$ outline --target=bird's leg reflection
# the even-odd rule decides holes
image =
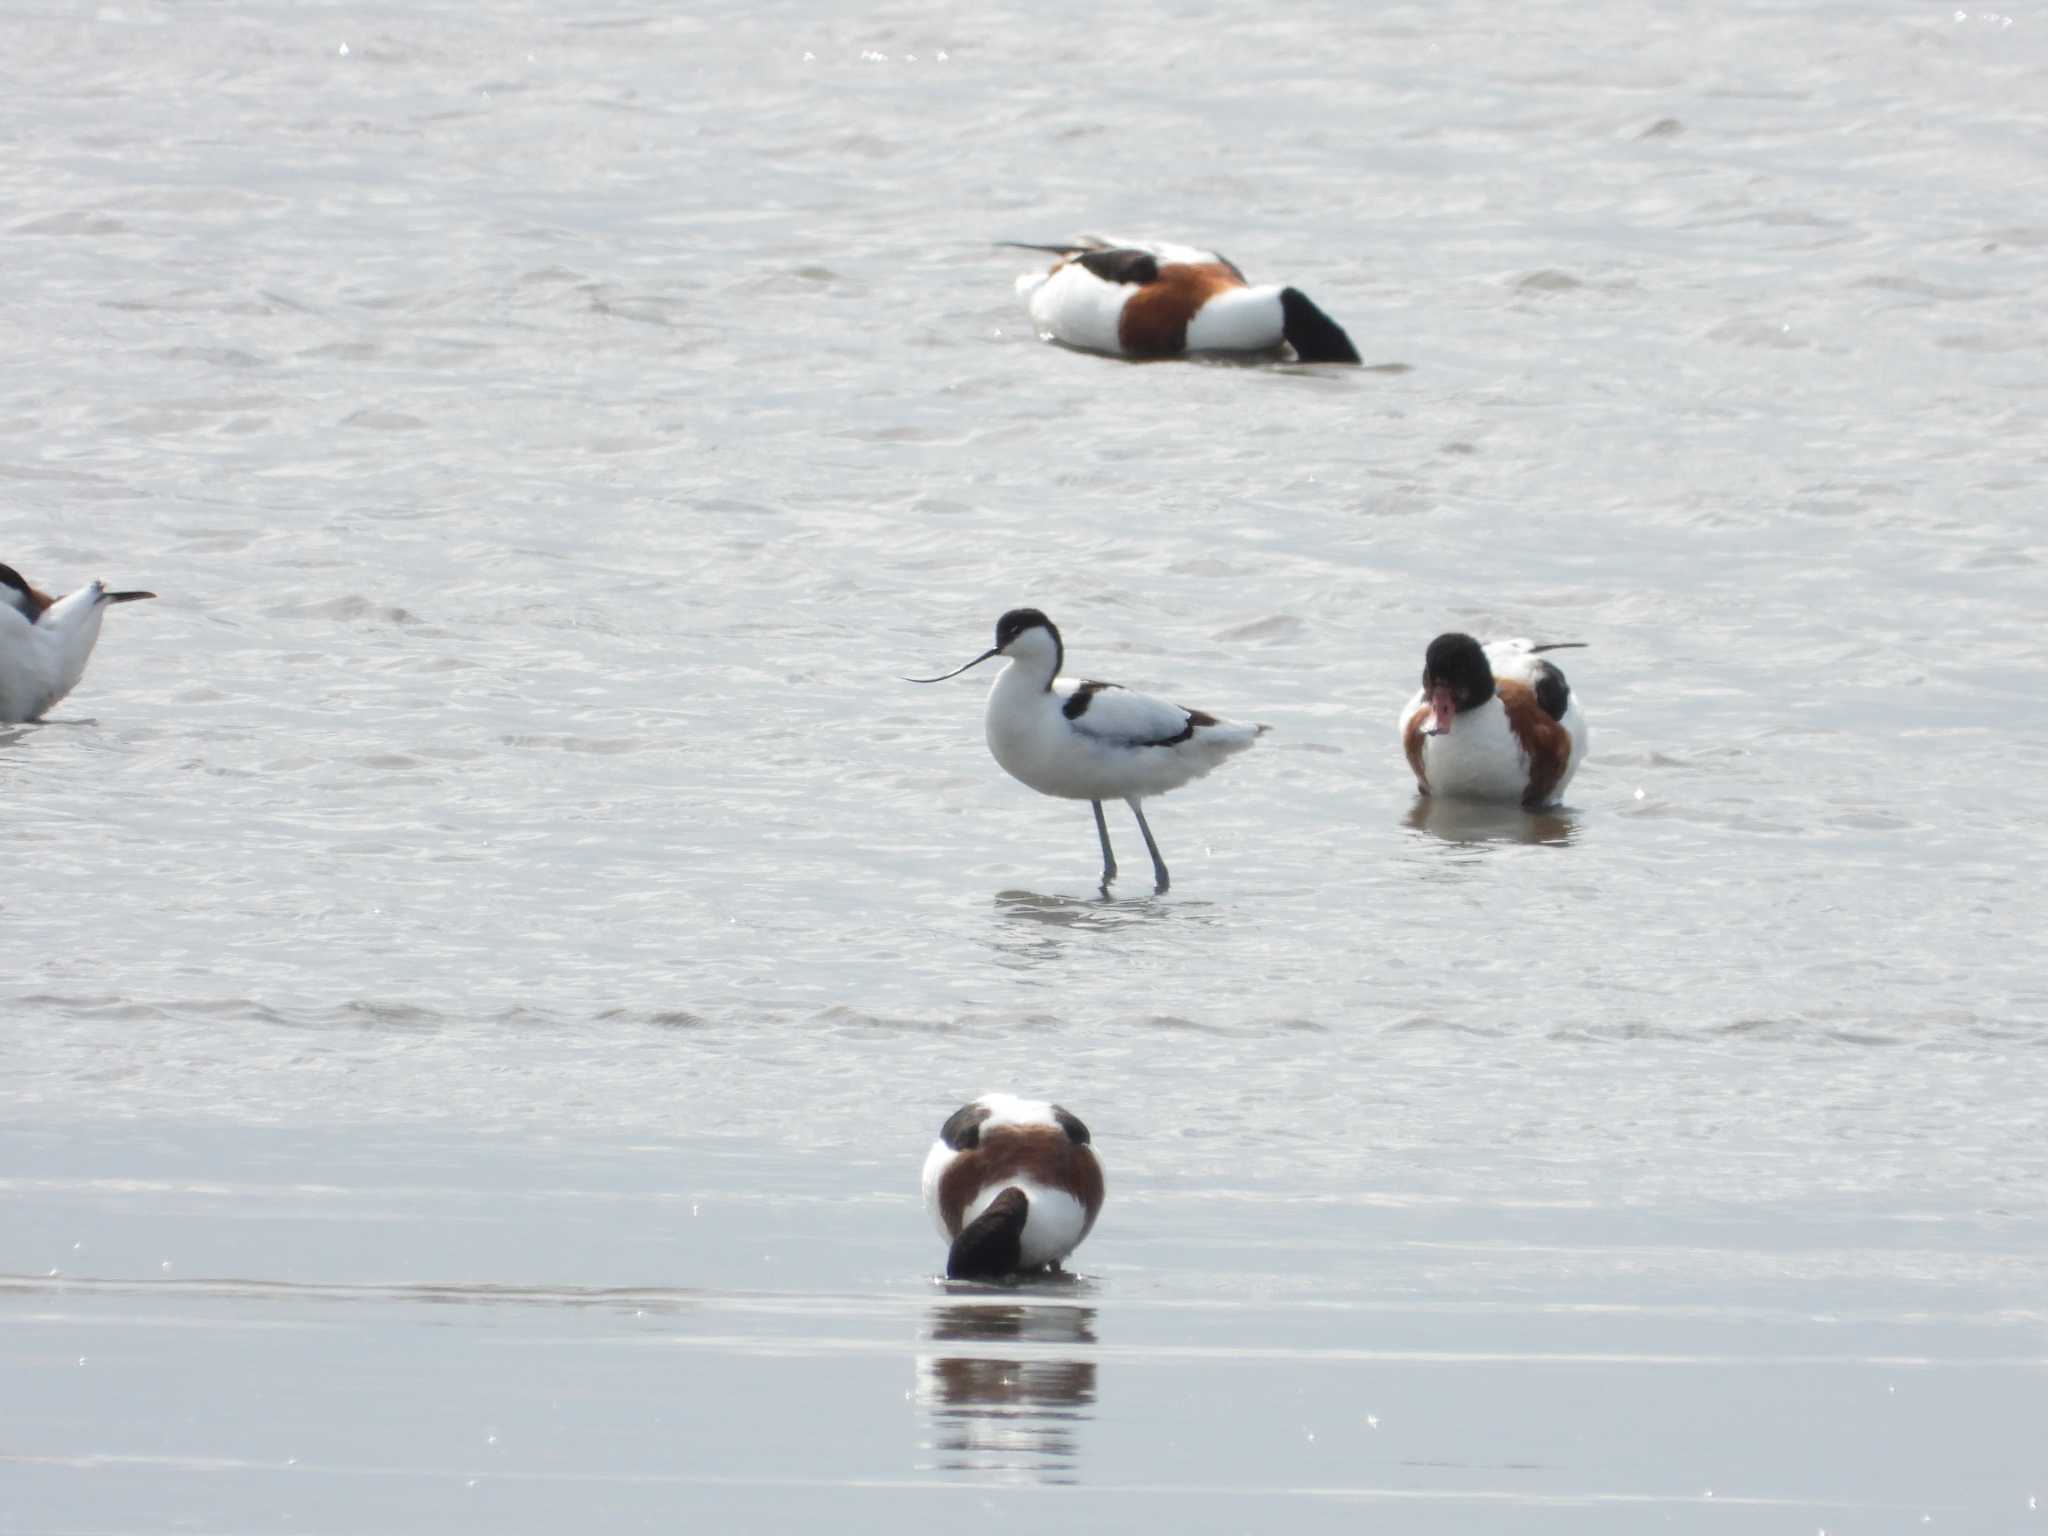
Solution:
[[[929,1342],[946,1348],[918,1356],[916,1393],[926,1426],[925,1448],[937,1470],[970,1473],[1009,1481],[1070,1482],[1077,1476],[1079,1426],[1090,1422],[1097,1393],[1097,1361],[1080,1356],[1095,1345],[1094,1308],[993,1302],[944,1302],[933,1308],[925,1332]]]

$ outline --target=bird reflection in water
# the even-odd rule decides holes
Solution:
[[[1097,1361],[1078,1357],[1095,1345],[1093,1307],[952,1302],[935,1306],[926,1327],[927,1342],[938,1347],[917,1357],[916,1397],[926,1423],[930,1468],[1013,1482],[1069,1483],[1078,1480],[1078,1426],[1090,1420],[1097,1393]]]
[[[1013,889],[995,893],[993,911],[997,921],[986,940],[999,962],[1019,967],[1066,960],[1072,935],[1090,935],[1164,922],[1208,924],[1216,921],[1212,903],[1163,900],[1148,894],[1141,898],[1120,898],[1098,895],[1084,899]]]
[[[1058,928],[1103,924],[1114,919],[1119,905],[1138,911],[1157,904],[1148,900],[1119,903],[1114,897],[1103,895],[1081,898],[1040,894],[1026,890],[1005,890],[997,893],[994,899],[997,912],[1003,917]]]
[[[1573,813],[1556,807],[1531,812],[1518,806],[1436,796],[1419,796],[1406,816],[1405,825],[1412,830],[1423,831],[1452,844],[1512,843],[1565,846],[1575,841],[1579,830]]]

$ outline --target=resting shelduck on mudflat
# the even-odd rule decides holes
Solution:
[[[1586,752],[1587,730],[1563,671],[1542,657],[1543,652],[1582,646],[1581,641],[1537,645],[1520,638],[1484,643],[1462,633],[1446,633],[1433,640],[1427,650],[1421,689],[1403,712],[1398,725],[1408,762],[1423,794],[1514,803],[1535,810],[1558,802]]]
[[[1044,795],[1091,801],[1104,861],[1101,882],[1104,892],[1118,874],[1102,808],[1103,799],[1122,798],[1135,816],[1153,862],[1157,894],[1169,890],[1169,874],[1140,805],[1143,797],[1165,793],[1207,773],[1229,756],[1248,748],[1268,727],[1232,723],[1108,683],[1059,677],[1065,651],[1058,630],[1040,610],[1027,608],[1008,611],[998,621],[993,648],[939,678],[905,679],[917,683],[939,683],[997,655],[1009,660],[990,690],[985,717],[986,739],[993,756],[1010,775]]]
[[[0,724],[36,720],[62,700],[79,683],[98,638],[105,606],[153,598],[156,594],[144,591],[110,591],[98,580],[59,598],[31,586],[13,567],[0,562]]]
[[[925,1204],[948,1247],[948,1279],[991,1279],[1057,1268],[1089,1233],[1102,1207],[1105,1184],[1086,1125],[1058,1105],[989,1093],[958,1110],[946,1120],[924,1163],[922,1185]]]
[[[1015,287],[1040,334],[1074,348],[1128,357],[1160,358],[1192,353],[1269,353],[1289,346],[1299,362],[1358,364],[1361,359],[1344,330],[1297,289],[1275,285],[1250,286],[1237,266],[1215,253],[1180,245],[1118,242],[1087,236],[1067,247],[1004,242],[1017,248],[1046,251],[1059,258],[1047,272],[1020,275]]]

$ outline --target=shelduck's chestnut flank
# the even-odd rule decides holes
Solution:
[[[69,694],[81,679],[99,635],[105,607],[155,597],[147,591],[109,591],[100,580],[58,598],[33,586],[15,568],[0,562],[0,724],[37,720]]]
[[[1584,757],[1588,736],[1576,700],[1562,670],[1540,653],[1579,646],[1579,641],[1536,644],[1519,638],[1484,643],[1455,631],[1438,636],[1428,647],[1420,690],[1405,708],[1398,724],[1405,755],[1422,794],[1510,802],[1535,810],[1558,801]]]
[[[1300,362],[1357,364],[1361,359],[1344,330],[1296,288],[1249,284],[1235,265],[1214,252],[1170,244],[1112,241],[1087,236],[1067,246],[1004,243],[1057,256],[1048,272],[1020,275],[1015,286],[1040,334],[1079,349],[1137,358],[1164,358],[1190,353],[1266,353],[1289,347]]]
[[[1104,1181],[1087,1126],[1059,1105],[990,1093],[961,1108],[946,1120],[924,1163],[922,1185],[925,1204],[948,1248],[948,1279],[994,1279],[1058,1268],[1092,1228],[1104,1200]]]

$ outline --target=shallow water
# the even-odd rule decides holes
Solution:
[[[538,11],[506,6],[15,14],[0,69],[0,220],[14,283],[0,314],[0,557],[58,588],[98,575],[163,596],[112,615],[87,680],[47,726],[0,728],[0,793],[17,858],[0,900],[0,1531],[922,1523],[1509,1529],[2029,1530],[2042,1519],[2048,993],[2036,955],[2048,812],[2042,559],[2045,46],[2037,17],[1806,3],[1725,10],[1220,8]],[[1022,602],[1061,622],[1072,667],[1275,727],[1253,752],[1149,809],[1175,886],[1100,899],[1089,815],[1008,782],[980,743],[981,674],[926,690],[895,681],[958,665]],[[1117,364],[1041,345],[1012,306],[1013,239],[1098,228],[1213,240],[1254,276],[1294,281],[1351,329],[1369,369]],[[950,1108],[990,1086],[1058,1096],[1095,1129],[1111,1197],[1072,1284],[953,1293],[915,1192],[922,1150]],[[1568,640],[1593,754],[1553,816],[1416,806],[1391,726],[1430,634],[1450,626]]]

